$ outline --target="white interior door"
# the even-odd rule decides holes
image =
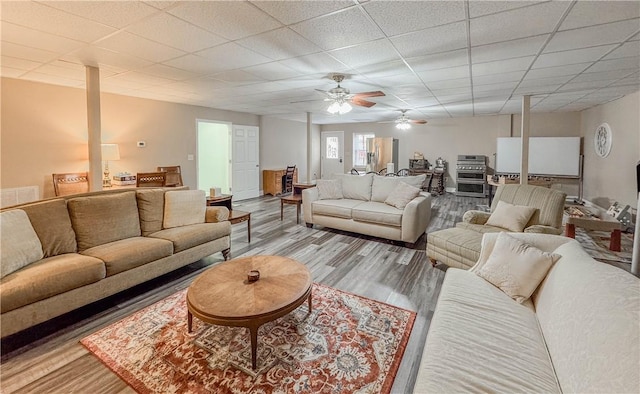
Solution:
[[[233,125],[232,140],[232,192],[234,200],[242,200],[257,197],[259,196],[259,128],[255,126],[251,126]]]
[[[327,178],[332,174],[337,173],[341,174],[345,172],[344,163],[344,135],[343,131],[334,131],[330,132],[321,132],[321,178]]]

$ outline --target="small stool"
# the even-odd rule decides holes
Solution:
[[[302,202],[302,196],[298,194],[292,194],[290,195],[281,197],[281,222],[283,219],[283,210],[284,204],[295,204],[296,206],[296,224],[300,223],[299,222],[299,219]]]

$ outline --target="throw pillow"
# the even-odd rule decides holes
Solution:
[[[342,190],[343,198],[358,200],[369,201],[371,197],[371,193],[373,178],[373,174],[359,175],[341,174],[343,175],[334,175],[334,178],[342,181]]]
[[[392,191],[384,202],[389,205],[393,206],[399,209],[404,209],[406,205],[420,194],[420,189],[403,182],[398,182],[396,188]]]
[[[536,211],[536,208],[524,206],[515,205],[502,201],[498,201],[496,208],[491,214],[489,218],[485,224],[491,226],[503,228],[512,232],[522,232],[530,219]]]
[[[196,224],[205,222],[206,202],[206,196],[204,191],[200,190],[182,190],[178,191],[167,191],[165,194],[165,200],[163,226],[164,229]]]
[[[339,180],[316,180],[316,186],[318,190],[318,197],[320,200],[331,199],[343,199],[342,188],[342,182]]]
[[[0,233],[1,237],[0,260],[0,279],[26,266],[31,263],[42,259],[44,255],[41,243],[25,211],[18,209],[0,212]]]
[[[502,231],[498,236],[491,254],[484,265],[475,273],[489,282],[521,304],[530,297],[544,278],[551,267],[561,256],[557,254],[548,253],[508,235]]]

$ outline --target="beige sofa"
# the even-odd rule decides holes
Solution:
[[[640,279],[614,266],[593,260],[576,241],[566,237],[540,234],[509,233],[514,237],[545,251],[562,255],[550,269],[530,299],[520,304],[476,274],[480,265],[486,262],[495,244],[497,234],[486,234],[483,239],[481,255],[477,265],[469,271],[451,268],[447,272],[428,333],[414,392],[422,394],[431,393],[485,392],[510,393],[640,393]]]
[[[31,203],[4,209],[0,215],[2,246],[0,293],[1,305],[1,336],[5,337],[164,274],[217,252],[222,252],[225,259],[229,256],[231,226],[227,220],[229,212],[226,207],[205,207],[205,192],[146,188],[134,190],[125,189],[63,197]]]
[[[457,223],[455,227],[428,233],[426,251],[428,257],[433,265],[438,261],[452,267],[468,269],[474,265],[479,257],[482,237],[486,233],[508,231],[501,227],[488,225],[487,221],[495,210],[500,201],[515,205],[535,208],[535,212],[524,226],[523,232],[530,233],[562,234],[562,218],[566,194],[560,191],[539,186],[512,184],[498,186],[491,207],[491,212],[473,210],[465,212],[462,222]]]
[[[419,189],[425,181],[426,175],[403,177],[387,177],[370,174],[362,175],[335,174],[332,180],[338,183],[338,195],[331,198],[323,198],[322,193],[316,187],[303,190],[303,202],[304,220],[309,228],[315,224],[337,229],[413,244],[424,234],[430,219],[431,211],[431,194],[420,192],[403,207],[398,209],[398,204],[390,206],[393,191],[398,192],[400,183],[407,184]]]

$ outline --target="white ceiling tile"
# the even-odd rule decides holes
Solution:
[[[86,45],[84,42],[54,35],[6,22],[1,23],[1,30],[2,40],[7,42],[45,50],[53,52],[64,53],[74,50]]]
[[[42,64],[39,62],[7,56],[3,54],[1,57],[0,64],[4,67],[8,67],[13,68],[18,70],[27,71],[34,69]]]
[[[275,60],[281,60],[310,54],[320,52],[321,48],[304,38],[292,30],[285,27],[253,36],[237,41],[237,43],[256,52]]]
[[[12,78],[18,78],[23,75],[24,75],[26,71],[21,69],[18,69],[6,66],[7,65],[2,64],[0,67],[0,75],[1,77]]]
[[[216,62],[198,55],[189,54],[181,57],[164,62],[165,65],[171,66],[180,69],[199,74],[210,74],[216,72],[224,71],[224,65],[218,62]]]
[[[524,80],[520,83],[519,88],[525,88],[538,86],[542,86],[561,85],[567,82],[574,77],[571,75],[561,76],[546,78],[529,78],[528,73]]]
[[[471,18],[474,18],[480,16],[497,13],[509,10],[523,7],[543,2],[541,1],[471,1],[469,4],[469,13]]]
[[[609,71],[591,72],[591,68],[587,72],[583,73],[572,79],[572,83],[577,82],[591,81],[616,80],[621,79],[633,74],[635,70],[615,70]]]
[[[583,71],[594,63],[579,63],[577,64],[572,64],[564,66],[552,67],[540,68],[532,69],[527,72],[526,78],[531,79],[547,78],[563,76],[573,76]]]
[[[118,28],[122,28],[134,22],[144,18],[154,13],[158,12],[158,10],[140,1],[47,1],[42,3],[44,4],[93,21]]]
[[[210,77],[215,79],[224,81],[232,85],[243,85],[264,82],[265,80],[253,74],[240,70],[232,70],[210,75]]]
[[[326,73],[339,72],[347,69],[348,67],[325,53],[318,53],[280,61],[281,64],[305,74]]]
[[[284,79],[294,78],[299,76],[302,74],[300,72],[281,64],[277,62],[272,62],[244,68],[243,70],[259,77],[263,79],[272,81]]]
[[[179,0],[175,1],[161,0],[157,1],[144,1],[144,3],[154,7],[161,10],[169,8],[174,6],[178,4]]]
[[[49,61],[53,60],[60,55],[57,53],[40,49],[28,47],[21,45],[3,41],[1,43],[1,49],[2,55],[28,60],[45,63]]]
[[[306,2],[286,1],[252,1],[252,4],[266,12],[279,21],[286,25],[292,24],[333,12],[344,8],[354,6],[353,1],[344,0],[342,1],[310,1]]]
[[[410,107],[416,108],[420,107],[437,105],[439,104],[436,98],[434,97],[422,97],[424,98],[406,99],[405,100]]]
[[[513,91],[517,85],[518,81],[511,81],[509,82],[500,82],[489,84],[474,84],[473,89],[474,94],[483,92],[492,91],[507,91],[505,90]]]
[[[465,78],[469,77],[469,66],[457,66],[459,67],[454,67],[442,69],[419,72],[418,74],[423,81],[428,84],[433,81],[437,81],[449,79]]]
[[[436,96],[438,100],[441,104],[445,105],[449,104],[449,106],[454,106],[452,105],[457,104],[464,103],[465,106],[470,105],[471,101],[471,97],[470,93],[468,94],[455,95],[447,96]]]
[[[407,63],[417,72],[432,70],[468,65],[468,55],[466,49],[454,51],[406,59]]]
[[[247,2],[233,1],[203,1],[201,2],[182,2],[177,6],[168,10],[169,13],[227,39],[234,40],[265,32],[282,26],[283,25],[267,14],[251,4]]]
[[[385,77],[381,77],[369,78],[374,82],[384,86],[388,86],[411,85],[420,84],[422,87],[422,81],[415,74],[411,73],[407,73],[403,74]],[[367,78],[371,75],[366,74]]]
[[[358,72],[365,74],[370,78],[374,78],[387,77],[409,73],[411,72],[411,68],[410,70],[402,60],[388,62],[359,67]]]
[[[591,67],[586,71],[591,72],[605,71],[612,70],[637,70],[640,64],[640,56],[635,56],[633,57],[620,58],[609,60],[602,60],[597,62]]]
[[[126,70],[132,69],[136,69],[151,65],[151,62],[140,58],[121,53],[114,52],[110,50],[96,47],[90,47],[88,46],[73,52],[67,55],[62,56],[60,59],[74,62],[78,62],[85,65],[99,66],[102,64],[122,68]]]
[[[329,54],[345,64],[353,68],[391,61],[399,59],[398,55],[388,40],[384,39],[373,41],[349,47],[328,52]]]
[[[490,114],[495,113],[501,110],[505,103],[508,96],[507,97],[497,98],[487,98],[487,101],[479,102],[476,100],[473,107],[476,114]]]
[[[430,89],[435,97],[449,96],[464,95],[470,97],[471,97],[471,90],[470,86],[466,86],[468,87],[456,88],[433,89]]]
[[[546,34],[544,35],[508,41],[493,44],[471,47],[471,59],[473,63],[479,63],[513,58],[526,56],[537,55],[540,50],[547,39],[550,36]]]
[[[606,12],[604,12],[602,5],[597,1],[578,1],[574,5],[569,14],[565,19],[559,29],[564,30],[578,28],[582,27],[640,17],[640,2],[636,1],[608,1],[606,5]]]
[[[500,97],[504,100],[503,101],[510,97],[513,92],[513,87],[509,89],[497,89],[493,90],[479,91],[475,89],[473,91],[474,101],[479,101],[484,99]]]
[[[413,57],[454,50],[467,47],[467,38],[466,25],[463,21],[427,29],[392,38],[390,39],[403,57]]]
[[[529,56],[525,57],[515,58],[501,61],[497,61],[482,63],[477,63],[472,65],[472,69],[474,80],[476,76],[504,73],[515,71],[524,71],[528,69],[534,58],[533,56]]]
[[[447,24],[453,22],[465,20],[465,9],[463,1],[401,1],[395,2],[379,1],[380,2],[366,2],[363,6],[366,11],[382,29],[387,36],[391,36],[424,29],[430,27]]]
[[[535,36],[552,32],[558,22],[563,11],[568,7],[570,3],[560,1],[558,2],[548,2],[491,15],[476,18],[470,20],[471,41],[471,45],[475,46],[503,41],[507,38],[512,39]]]
[[[450,79],[439,81],[433,81],[428,83],[428,87],[435,92],[440,90],[447,89],[454,89],[461,88],[470,89],[470,82],[471,82],[469,78],[459,78],[457,79]]]
[[[571,91],[577,91],[589,89],[596,89],[603,88],[612,83],[615,82],[615,78],[610,80],[600,80],[580,82],[571,82],[566,84],[558,90],[562,92]]]
[[[525,73],[525,71],[512,71],[514,72],[509,72],[497,74],[477,75],[473,74],[473,82],[474,86],[495,84],[503,82],[517,82],[521,80]]]
[[[559,84],[555,84],[553,85],[537,85],[522,87],[518,87],[512,94],[520,96],[525,95],[536,95],[549,94],[554,92],[562,86]]]
[[[64,78],[77,80],[80,81],[86,81],[86,68],[81,65],[67,63],[59,61],[52,64],[46,64],[38,68],[36,71],[40,73],[55,76],[59,76]],[[112,75],[110,72],[101,70],[100,77],[103,78]]]
[[[533,68],[539,68],[561,66],[595,61],[602,57],[606,53],[616,46],[614,45],[605,45],[596,47],[579,49],[560,52],[548,53],[540,55],[536,60],[532,67]]]
[[[291,28],[310,41],[322,48],[326,50],[339,48],[381,38],[384,36],[381,31],[372,23],[368,20],[358,8],[351,8],[343,11],[318,18],[302,22],[291,26]]]
[[[621,43],[640,28],[640,20],[630,20],[582,28],[573,30],[569,30],[556,33],[545,48],[543,53],[555,52],[615,43]]]
[[[137,23],[127,28],[126,30],[139,36],[188,52],[193,52],[218,45],[228,41],[221,37],[166,13],[160,13]]]
[[[198,74],[192,72],[177,68],[168,66],[163,64],[153,64],[153,65],[140,69],[139,71],[153,76],[171,79],[174,80],[183,80],[193,78]]]
[[[111,50],[115,52],[123,53],[138,57],[155,62],[161,62],[184,55],[185,52],[147,39],[124,31],[122,31],[96,43],[97,46]]]
[[[431,97],[433,96],[425,86],[421,83],[417,84],[407,85],[399,85],[391,87],[387,91],[388,94],[393,94],[403,99],[408,99],[417,96],[421,98],[426,97]]]
[[[613,59],[627,57],[640,56],[640,41],[630,41],[621,45],[621,46],[614,50],[605,57],[605,59]]]
[[[138,72],[132,71],[124,73],[115,75],[109,78],[105,78],[105,80],[123,81],[127,81],[137,83],[143,86],[165,85],[176,82],[174,80],[158,77],[153,76]]]
[[[234,42],[231,42],[197,52],[196,54],[207,59],[211,62],[217,62],[224,57],[224,62],[219,62],[219,68],[223,70],[246,67],[269,62],[271,61],[269,58],[243,47]]]
[[[5,21],[37,30],[61,36],[86,42],[91,42],[116,31],[114,28],[98,23],[55,9],[43,4],[32,2],[17,2],[2,2],[2,12],[1,17],[3,22]]]

